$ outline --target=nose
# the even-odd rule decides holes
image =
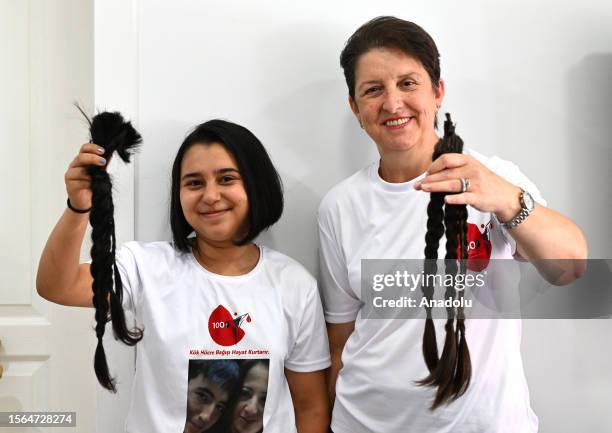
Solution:
[[[258,410],[257,405],[257,398],[258,397],[254,396],[252,398],[247,401],[245,406],[244,407],[245,414],[249,416],[256,415]]]
[[[215,203],[220,200],[220,191],[217,185],[213,183],[210,183],[210,184],[206,186],[202,199],[206,204],[211,205]]]
[[[394,113],[398,111],[403,105],[402,97],[401,92],[395,88],[391,88],[385,92],[382,108],[386,111],[390,113]]]
[[[214,416],[214,412],[215,406],[213,405],[204,405],[198,415],[198,419],[201,423],[206,424],[211,423],[209,422],[213,421]]]

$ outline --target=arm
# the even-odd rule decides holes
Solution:
[[[93,307],[92,279],[89,268],[89,264],[79,264],[80,249],[88,222],[88,214],[77,214],[67,208],[53,230],[45,246],[40,261],[36,280],[37,292],[45,299],[58,304],[70,306]]]
[[[325,387],[325,375],[324,370],[304,373],[289,370],[285,368],[285,374],[289,387],[293,402],[298,433],[327,433],[330,425],[329,407]]]
[[[355,322],[351,322],[338,324],[327,323],[327,329],[330,349],[331,361],[331,366],[327,371],[327,389],[330,406],[332,408],[335,400],[335,388],[338,374],[342,367],[341,356],[346,342],[354,330]]]
[[[79,264],[80,250],[88,223],[88,214],[80,214],[66,209],[51,233],[43,251],[39,264],[36,282],[37,290],[40,296],[50,301],[64,305],[73,306],[92,307],[92,279],[89,268],[89,264]],[[91,205],[90,179],[86,172],[86,166],[94,164],[105,165],[106,163],[97,151],[98,145],[88,143],[82,146],[80,152],[70,165],[65,175],[66,189],[72,206],[78,209],[89,209]]]
[[[567,218],[557,212],[537,204],[535,209],[523,223],[507,232],[517,241],[517,256],[527,259],[533,263],[548,281],[554,284],[567,284],[581,276],[585,269],[585,261],[587,254],[587,245],[581,229]],[[520,210],[520,188],[497,175],[471,156],[460,154],[445,154],[434,161],[428,170],[428,176],[416,184],[414,188],[427,192],[443,192],[456,193],[461,191],[461,178],[470,179],[470,188],[466,193],[450,194],[445,197],[445,202],[449,204],[464,204],[472,206],[482,212],[493,212],[502,223],[511,220]]]
[[[562,285],[568,284],[583,275],[586,270],[587,244],[583,233],[577,225],[560,213],[536,203],[535,208],[526,220],[518,226],[507,231],[515,240],[517,244],[516,254],[517,258],[527,260],[533,263],[546,279],[553,284]],[[499,221],[509,221],[520,212],[520,205],[517,200],[512,200],[520,195],[520,189],[512,185],[514,189],[514,198],[512,193],[508,193],[509,203],[496,215]]]

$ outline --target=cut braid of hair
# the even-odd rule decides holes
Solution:
[[[469,350],[465,336],[465,319],[464,310],[461,303],[457,310],[457,349],[458,353],[457,368],[454,380],[452,393],[458,397],[464,394],[469,386],[471,379],[471,360]],[[467,227],[467,207],[459,207],[460,214],[459,219],[461,225],[460,236],[460,250],[461,254],[460,261],[460,274],[466,274],[468,254]],[[463,290],[459,292],[459,299],[461,300],[465,294]]]
[[[426,240],[424,269],[425,273],[425,283],[422,287],[423,294],[429,302],[433,299],[434,291],[434,287],[431,283],[437,272],[437,265],[439,241],[444,234],[444,228],[443,221],[444,215],[443,210],[445,193],[432,193],[427,209],[428,218],[427,223],[427,231],[425,237]],[[424,359],[430,374],[436,369],[439,359],[436,334],[432,314],[432,307],[426,306],[426,319],[422,347]],[[432,161],[438,158],[442,153],[441,140],[435,147]],[[426,379],[417,383],[420,385],[427,385]]]
[[[428,216],[425,255],[426,256],[425,265],[426,284],[421,287],[424,295],[428,301],[433,300],[434,288],[432,281],[437,272],[437,263],[439,242],[444,232],[442,209],[444,201],[444,194],[440,193],[435,193],[431,195],[431,200],[427,208]],[[426,319],[422,349],[425,362],[430,373],[434,371],[437,366],[439,358],[438,351],[437,342],[431,307],[427,305],[426,310]]]
[[[143,338],[143,330],[139,328],[128,329],[122,303],[123,295],[123,288],[120,274],[115,261],[116,243],[114,223],[114,207],[112,197],[112,183],[110,177],[104,167],[91,165],[86,168],[91,179],[92,205],[90,214],[91,234],[92,239],[90,272],[93,278],[93,303],[95,311],[97,345],[94,358],[94,369],[99,383],[108,390],[116,392],[115,381],[110,375],[103,345],[103,339],[106,323],[111,320],[115,338],[132,347]],[[130,122],[126,122],[119,112],[102,112],[90,119],[77,104],[77,107],[89,122],[91,141],[105,149],[104,157],[108,161],[115,151],[124,162],[128,163],[131,156],[141,142],[141,136],[133,127]]]
[[[437,359],[437,341],[430,308],[426,309],[427,318],[423,338],[423,355],[430,374],[426,378],[416,382],[420,386],[436,387],[436,394],[430,409],[434,410],[440,406],[453,401],[465,393],[471,380],[471,362],[465,334],[465,320],[463,308],[457,309],[457,329],[454,328],[455,311],[452,306],[447,309],[447,321],[445,325],[446,337],[441,357]],[[438,203],[437,193],[432,193],[429,203],[425,253],[425,275],[437,272],[437,266],[430,263],[432,259],[436,259],[441,231],[445,229],[446,239],[445,273],[451,277],[453,284],[447,286],[445,299],[454,299],[456,293],[455,284],[457,272],[465,273],[465,260],[467,260],[467,207],[463,205],[444,205],[442,196],[442,202]],[[436,160],[443,153],[462,153],[464,143],[456,133],[450,116],[447,112],[444,124],[444,136],[435,146],[432,160]],[[423,285],[423,293],[429,299],[433,298],[434,287]],[[457,263],[457,252],[460,246],[459,267]],[[443,219],[445,226],[439,228]],[[435,362],[432,361],[435,353]]]
[[[438,388],[438,392],[436,396],[436,400],[440,399],[443,395],[442,391],[446,390],[452,380],[456,362],[457,351],[456,348],[456,336],[454,327],[455,311],[452,305],[446,308],[447,316],[447,321],[445,325],[446,336],[441,357],[436,367],[427,378],[419,382],[419,384]],[[458,244],[458,239],[452,235],[458,233],[456,209],[446,204],[443,215],[446,234],[446,240],[445,273],[453,279],[457,273],[456,251]],[[444,299],[454,300],[455,294],[454,284],[448,284],[446,288]]]

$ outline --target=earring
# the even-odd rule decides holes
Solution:
[[[362,122],[360,118],[358,118],[358,121],[361,129],[364,129]]]

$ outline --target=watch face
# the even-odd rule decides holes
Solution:
[[[532,197],[527,191],[523,191],[523,195],[522,198],[524,205],[528,210],[532,210],[534,207],[534,201]]]

